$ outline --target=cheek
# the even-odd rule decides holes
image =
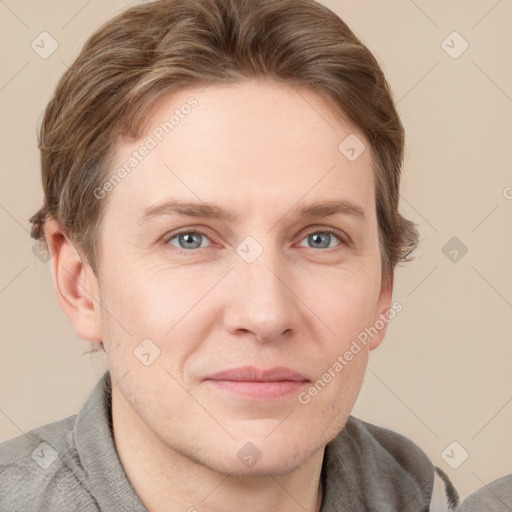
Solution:
[[[157,268],[147,269],[141,266],[131,266],[125,271],[120,271],[122,264],[120,262],[119,269],[111,273],[105,287],[105,293],[103,297],[106,308],[110,307],[113,313],[117,313],[116,318],[131,326],[140,335],[161,337],[197,302],[205,285],[205,281],[179,271],[179,269],[161,271]]]
[[[146,268],[134,265],[128,270],[120,264],[116,270],[108,274],[101,295],[104,342],[107,352],[112,352],[112,363],[117,361],[125,367],[137,366],[138,362],[133,357],[138,351],[147,352],[143,347],[152,347],[158,355],[158,366],[166,363],[178,369],[208,333],[208,322],[220,314],[217,309],[218,301],[214,304],[206,294],[219,279],[218,275],[191,273],[190,269]]]
[[[305,303],[310,304],[312,310],[326,329],[326,340],[336,339],[337,341],[334,345],[330,344],[334,350],[340,350],[359,334],[363,330],[374,322],[378,297],[380,289],[380,276],[370,266],[360,272],[346,269],[330,273],[328,277],[323,279],[313,278],[303,281],[302,294]]]

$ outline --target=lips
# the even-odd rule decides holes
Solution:
[[[264,382],[292,381],[297,382],[305,382],[309,381],[305,376],[295,371],[285,367],[277,367],[265,370],[249,366],[246,366],[223,371],[207,377],[205,380],[228,381]]]
[[[287,397],[292,394],[300,392],[310,381],[303,375],[295,371],[285,367],[277,367],[269,369],[260,369],[249,366],[226,370],[209,376],[205,380],[215,391],[246,400],[255,401],[269,401]]]

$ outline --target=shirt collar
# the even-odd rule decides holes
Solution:
[[[129,481],[118,457],[113,438],[111,408],[111,381],[110,372],[107,371],[97,383],[79,412],[73,430],[73,434],[78,453],[83,467],[87,474],[90,485],[91,491],[101,510],[109,511],[114,510],[121,512],[147,512],[147,510],[139,499]]]

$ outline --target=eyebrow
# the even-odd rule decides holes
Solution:
[[[156,217],[176,215],[205,218],[211,218],[218,219],[235,223],[239,221],[240,215],[232,210],[224,208],[214,204],[201,202],[184,202],[173,199],[166,199],[147,208],[139,220],[139,224]],[[364,218],[366,213],[363,208],[349,200],[345,199],[339,199],[337,200],[329,200],[301,206],[297,205],[288,212],[295,216],[307,218],[316,217],[325,217],[339,213]]]

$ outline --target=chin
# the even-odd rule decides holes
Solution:
[[[286,475],[295,471],[303,465],[316,451],[315,447],[307,445],[299,438],[290,443],[290,437],[284,436],[275,440],[247,438],[243,442],[238,439],[229,443],[229,453],[218,453],[211,462],[221,472],[238,476],[255,477],[264,477],[270,475]]]
[[[283,476],[291,474],[302,466],[306,462],[307,458],[297,457],[296,454],[292,455],[282,454],[273,454],[270,458],[263,455],[253,466],[246,465],[238,460],[238,458],[225,460],[215,469],[227,474],[235,476],[256,478],[260,477],[264,478],[270,475],[277,476]]]

